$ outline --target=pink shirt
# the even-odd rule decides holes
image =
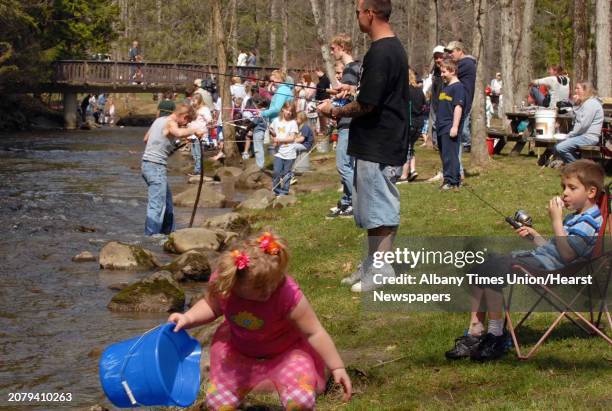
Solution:
[[[266,302],[262,302],[244,299],[232,293],[225,299],[219,297],[219,306],[230,328],[231,336],[230,341],[233,347],[246,356],[259,358],[270,357],[283,353],[304,338],[303,335],[289,318],[289,314],[297,306],[303,295],[296,281],[288,275],[283,282]],[[215,274],[210,281],[214,281]]]

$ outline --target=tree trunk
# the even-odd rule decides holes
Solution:
[[[321,17],[319,4],[318,0],[310,0],[312,10],[316,28],[317,38],[321,51],[322,56],[325,66],[325,70],[331,82],[334,87],[337,83],[335,77],[335,73],[333,64],[329,48],[327,39],[325,37],[325,32],[322,26],[322,21]]]
[[[532,77],[532,62],[531,58],[532,52],[532,37],[535,6],[535,0],[525,0],[523,3],[522,22],[521,27],[520,40],[516,54],[517,58],[514,65],[515,69],[514,77],[516,86],[514,94],[515,98],[514,103],[517,105],[524,101],[527,102],[528,91],[528,87]]]
[[[484,166],[489,162],[490,158],[488,152],[486,141],[487,135],[485,110],[486,106],[484,86],[486,83],[484,57],[484,44],[487,14],[487,0],[474,0],[474,23],[475,29],[473,35],[473,54],[477,61],[477,68],[475,88],[471,119],[472,128],[472,147],[471,156],[472,164],[479,166]]]
[[[282,20],[283,38],[283,46],[282,63],[282,67],[283,71],[287,72],[288,64],[288,50],[289,28],[289,9],[288,0],[283,0]]]
[[[610,69],[612,65],[610,52],[611,48],[610,33],[610,4],[609,0],[597,0],[596,7],[596,51],[597,89],[600,96],[608,97],[612,97],[612,77],[610,73]]]
[[[573,56],[573,66],[574,74],[573,76],[576,81],[585,81],[588,77],[588,41],[587,0],[574,0],[574,5],[573,28],[574,33]]]
[[[335,15],[336,11],[336,7],[335,0],[326,0],[327,8],[325,15],[325,33],[327,34],[327,38],[330,39],[335,35],[336,27],[336,17]]]
[[[229,21],[230,31],[229,29],[230,37],[229,42],[231,49],[232,57],[231,61],[232,61],[234,65],[237,60],[238,54],[238,48],[237,41],[238,43],[237,34],[237,0],[230,0],[229,7],[229,11],[230,15],[229,17],[230,23]]]
[[[429,26],[428,37],[428,43],[429,47],[427,51],[429,59],[432,50],[438,43],[438,13],[437,0],[429,0],[429,11],[428,15],[429,17],[429,21],[428,28]]]
[[[156,0],[157,21],[158,25],[162,23],[162,0]]]
[[[211,4],[214,24],[217,55],[217,63],[219,73],[227,73],[227,55],[221,10],[220,0],[211,0]],[[235,128],[229,124],[223,124],[224,149],[224,153],[226,157],[226,163],[233,164],[237,164],[239,161],[238,149],[235,142]],[[230,83],[227,76],[218,74],[217,79],[221,100],[221,104],[222,118],[224,122],[231,120],[231,104]]]
[[[272,66],[275,64],[277,57],[277,46],[276,48],[277,35],[276,37],[277,31],[278,12],[277,1],[279,0],[270,0],[270,34],[269,55],[269,59],[268,64]]]
[[[500,2],[501,12],[501,59],[503,90],[503,111],[510,111],[514,104],[514,85],[515,81],[512,67],[516,64],[513,58],[513,44],[515,44],[514,33],[514,13],[512,0],[503,0]]]
[[[588,57],[588,80],[591,84],[596,85],[596,49],[595,45],[596,33],[595,29],[596,25],[596,19],[595,12],[596,0],[589,0],[589,7],[588,20],[589,26]]]

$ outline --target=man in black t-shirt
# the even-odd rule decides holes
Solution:
[[[350,136],[347,153],[355,157],[353,201],[354,217],[357,225],[368,230],[368,256],[359,269],[344,281],[354,283],[351,290],[355,292],[371,291],[381,285],[374,283],[374,274],[390,277],[395,275],[390,264],[374,270],[371,257],[378,251],[390,251],[400,220],[400,204],[399,193],[394,184],[407,157],[409,125],[409,99],[407,55],[401,43],[393,32],[389,23],[392,8],[390,0],[360,0],[356,12],[361,31],[369,35],[373,43],[363,59],[362,70],[356,100],[342,107],[332,107],[330,102],[322,103],[318,109],[324,115],[329,115],[333,118],[351,117]],[[351,89],[342,84],[341,88]]]

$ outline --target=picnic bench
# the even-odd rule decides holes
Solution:
[[[552,148],[557,142],[553,140],[544,140],[536,138],[535,129],[535,110],[530,109],[526,110],[516,110],[505,113],[510,122],[510,133],[506,130],[497,128],[489,128],[487,131],[489,137],[494,138],[498,140],[494,148],[494,154],[499,154],[510,141],[515,143],[510,152],[510,156],[519,155],[526,145],[537,148],[544,148],[544,152],[539,155],[539,160],[544,156],[549,156]],[[606,146],[606,142],[611,140],[612,124],[612,98],[603,98],[604,118],[604,122],[601,137],[599,144],[595,145],[584,146],[579,149],[584,158],[589,158],[595,160],[605,160],[612,159],[612,145]],[[574,118],[572,114],[558,114],[556,118],[559,128],[559,133],[567,133],[572,130]],[[526,119],[528,122],[527,127],[520,131],[520,126]],[[534,153],[531,149],[529,153]]]

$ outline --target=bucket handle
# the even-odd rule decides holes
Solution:
[[[132,354],[134,349],[138,346],[146,335],[164,325],[165,323],[156,326],[143,333],[139,338],[130,348],[124,359],[120,372],[121,383],[130,401],[133,406],[140,405],[135,398],[132,391],[129,386],[126,380],[124,380],[123,375],[125,369],[128,361]]]

